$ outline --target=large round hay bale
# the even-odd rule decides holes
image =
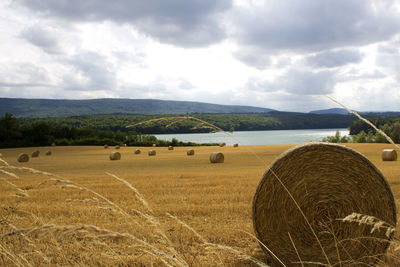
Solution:
[[[223,142],[218,145],[221,147],[227,146],[226,145],[226,143]]]
[[[120,149],[120,147],[121,146],[117,145],[116,144],[115,149]]]
[[[385,161],[396,161],[397,159],[397,152],[393,149],[384,149],[382,152],[382,160]]]
[[[237,143],[232,146],[234,147],[238,147],[239,145]]]
[[[121,158],[121,154],[118,152],[111,152],[109,158],[110,156],[110,160],[120,160]]]
[[[149,150],[148,152],[148,156],[155,156],[156,155],[156,151],[154,150]]]
[[[169,146],[168,149],[169,150],[174,150],[174,147],[173,146]]]
[[[108,149],[109,146],[106,144],[104,146],[105,149]]]
[[[32,152],[31,155],[32,159],[34,157],[39,157],[40,151],[38,150],[36,150]]]
[[[211,152],[210,158],[210,162],[213,163],[224,163],[224,157],[223,153],[219,152],[213,152],[212,154]]]
[[[140,154],[141,152],[141,150],[140,149],[136,149],[134,152],[134,154]]]
[[[23,162],[28,162],[29,160],[29,156],[27,154],[23,153],[22,153],[18,155],[17,161],[22,163]]]
[[[48,156],[52,155],[52,153],[49,149],[48,151],[46,151],[45,155]]]
[[[194,149],[188,149],[187,151],[187,155],[190,156],[194,155],[195,154]]]
[[[296,147],[285,152],[276,159],[265,172],[258,186],[253,201],[253,224],[256,236],[263,245],[261,246],[266,252],[264,245],[269,248],[286,266],[301,266],[298,261],[320,263],[314,266],[328,265],[333,266],[371,266],[384,254],[390,242],[396,223],[396,206],[392,192],[386,180],[380,171],[365,157],[352,149],[338,145],[322,143],[310,143]],[[382,225],[373,225],[379,220],[384,221],[394,227],[392,232]],[[322,246],[329,260],[329,264],[317,240],[305,218],[306,217]],[[289,191],[303,212],[303,216],[287,191]]]

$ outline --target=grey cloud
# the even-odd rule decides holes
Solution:
[[[189,1],[169,0],[155,0],[151,1],[133,0],[121,0],[117,1],[101,0],[78,0],[64,1],[42,0],[20,0],[20,3],[37,12],[47,17],[59,18],[76,21],[112,21],[118,23],[128,23],[145,33],[163,42],[175,44],[183,46],[201,46],[210,44],[219,41],[225,37],[224,31],[218,20],[219,14],[230,8],[232,4],[230,0],[193,0]]]
[[[375,69],[371,72],[359,71],[361,70],[357,69],[354,68],[346,72],[336,76],[336,81],[340,82],[344,82],[368,79],[382,79],[387,77],[387,75],[378,69]]]
[[[328,94],[334,91],[335,79],[335,72],[331,71],[322,71],[316,72],[299,70],[294,68],[291,68],[278,77],[276,77],[274,81],[271,81],[256,77],[249,78],[245,86],[246,89],[250,91],[261,92],[282,92],[297,95],[315,95]]]
[[[299,95],[313,95],[328,94],[333,92],[335,82],[334,81],[334,71],[318,71],[320,72],[303,71],[295,69],[290,69],[280,77],[277,78],[275,87],[276,86],[287,92]]]
[[[251,9],[239,8],[234,11],[232,16],[238,29],[233,34],[242,44],[258,46],[266,50],[319,51],[348,46],[364,45],[388,39],[400,31],[400,16],[392,6],[393,1],[361,0],[329,0],[325,1],[315,0],[284,0],[280,1],[269,1],[263,6]]]
[[[330,68],[337,67],[353,63],[360,63],[363,57],[363,55],[359,50],[355,49],[343,49],[345,50],[332,51],[328,51],[320,53],[310,56],[306,57],[305,62],[307,65],[318,68],[322,67],[323,68]]]
[[[57,38],[53,33],[46,29],[38,25],[35,25],[23,31],[19,36],[26,40],[30,43],[40,48],[44,51],[50,54],[58,54],[62,53],[62,49],[59,42]]]
[[[271,56],[260,49],[253,47],[241,47],[240,49],[233,54],[236,58],[246,64],[254,67],[260,70],[262,70],[268,68],[272,63]]]
[[[69,65],[73,68],[74,72],[72,74],[68,74],[63,77],[63,81],[65,89],[71,90],[88,91],[113,90],[116,85],[116,77],[113,66],[108,62],[106,58],[99,54],[91,52],[82,52],[68,59],[64,62]]]

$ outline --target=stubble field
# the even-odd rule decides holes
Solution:
[[[119,149],[98,147],[46,147],[37,148],[42,152],[38,158],[32,158],[26,163],[17,163],[18,153],[31,153],[36,148],[1,149],[2,158],[12,166],[7,167],[5,162],[0,162],[0,241],[0,266],[7,266],[177,266],[261,266],[269,263],[253,235],[252,216],[252,199],[261,176],[275,157],[294,145],[273,145],[267,146],[213,147],[195,147],[195,156],[186,156],[186,147],[177,147],[171,151],[164,147],[150,148],[141,148],[142,154],[134,155],[132,146]],[[400,198],[400,162],[382,162],[381,150],[392,146],[384,144],[347,144],[352,148],[363,154],[375,164],[388,180],[397,202]],[[394,250],[400,245],[395,241],[381,265],[395,266],[400,263],[400,253]],[[216,151],[225,153],[225,164],[210,164],[209,154]],[[119,151],[123,157],[117,161],[108,160],[110,151]],[[148,149],[156,149],[157,155],[153,157],[147,155]],[[46,149],[53,152],[51,156],[44,156]],[[43,173],[35,173],[36,169]]]

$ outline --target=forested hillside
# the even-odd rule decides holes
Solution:
[[[30,99],[0,98],[0,114],[10,113],[17,117],[52,117],[63,116],[124,114],[171,114],[202,113],[265,113],[273,110],[271,109],[246,106],[230,105],[221,105],[197,102],[185,101],[172,101],[148,99],[102,99],[80,100]]]
[[[242,131],[265,130],[302,129],[344,128],[347,128],[356,117],[352,115],[327,114],[325,115],[315,114],[280,112],[273,112],[268,114],[199,114],[189,115],[197,118],[212,124],[226,131]],[[183,119],[178,122],[171,125],[171,121],[166,118],[184,116],[185,115],[113,115],[91,116],[58,117],[52,118],[19,118],[20,124],[28,124],[34,122],[43,121],[56,125],[66,125],[80,128],[87,127],[91,127],[95,129],[118,131],[135,131],[139,133],[151,134],[170,133],[180,133],[211,132],[210,128],[192,128],[200,124],[196,121]],[[130,128],[126,126],[153,119],[166,117],[165,121],[156,123],[146,124]]]

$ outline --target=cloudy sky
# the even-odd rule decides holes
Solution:
[[[329,95],[355,110],[400,110],[400,1],[370,0],[145,0],[1,0],[0,5],[0,97],[68,99],[115,98],[183,100],[225,104],[249,105],[291,111],[303,111],[339,107],[323,95]]]

